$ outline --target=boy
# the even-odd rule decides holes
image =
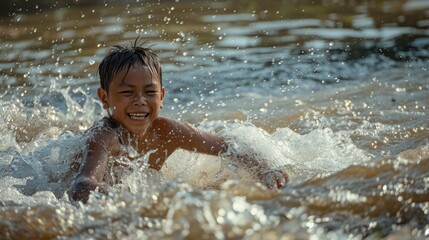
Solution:
[[[132,161],[134,157],[130,157],[130,149],[140,156],[149,153],[148,163],[150,168],[160,170],[166,159],[178,148],[210,155],[218,155],[226,152],[228,147],[224,139],[213,134],[202,132],[187,124],[171,119],[158,116],[160,110],[163,106],[165,91],[162,85],[162,75],[160,63],[156,54],[149,48],[138,46],[136,40],[133,45],[115,46],[104,58],[100,64],[98,69],[101,85],[97,93],[103,107],[108,112],[108,116],[96,123],[88,132],[87,146],[84,152],[80,170],[72,186],[72,198],[79,201],[86,202],[91,191],[97,190],[102,193],[108,194],[107,188],[101,183],[105,178],[105,174],[109,166],[109,157],[126,156],[127,160]],[[241,164],[253,171],[269,188],[276,186],[281,189],[288,180],[287,174],[271,169],[266,165],[250,157],[237,155],[232,157]],[[126,168],[126,164],[114,162],[114,168]]]

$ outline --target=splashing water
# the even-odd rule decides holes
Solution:
[[[428,71],[428,5],[426,1],[410,0],[402,2],[383,0],[372,3],[365,1],[340,1],[317,3],[313,1],[252,1],[181,2],[152,2],[130,1],[126,4],[66,1],[55,3],[43,1],[7,4],[0,11],[4,12],[0,20],[0,74],[0,134],[0,239],[155,239],[363,239],[426,239],[429,235],[429,128],[427,114],[429,99]],[[137,33],[151,41],[163,61],[166,95],[162,115],[192,123],[200,129],[222,135],[232,146],[231,151],[253,155],[271,166],[285,169],[292,179],[283,190],[267,190],[252,174],[225,157],[208,156],[180,150],[171,155],[159,172],[147,168],[147,156],[143,156],[131,166],[134,170],[122,176],[121,183],[110,186],[109,196],[93,193],[87,205],[70,201],[69,188],[77,172],[84,142],[83,132],[104,115],[95,95],[97,86],[96,65],[110,46],[135,39]]]

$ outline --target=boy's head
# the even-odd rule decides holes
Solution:
[[[137,38],[132,45],[118,45],[114,46],[111,50],[103,59],[99,66],[98,71],[100,78],[100,85],[108,94],[110,85],[115,75],[119,73],[121,70],[125,69],[129,70],[133,66],[136,64],[140,64],[148,68],[149,72],[158,79],[162,88],[162,71],[160,62],[158,56],[148,47],[143,46],[145,42],[141,45],[138,45],[139,39]]]
[[[162,102],[164,97],[165,91],[162,85],[161,67],[157,56],[148,48],[137,46],[137,39],[133,45],[118,45],[113,48],[102,61],[99,66],[100,82],[100,87],[97,92],[99,98],[103,105],[103,109],[107,109],[110,118],[132,134],[145,135],[150,126],[157,118],[160,111],[163,106]]]

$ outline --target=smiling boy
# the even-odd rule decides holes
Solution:
[[[100,64],[98,71],[100,78],[100,87],[97,92],[104,109],[108,111],[108,116],[99,121],[87,132],[88,138],[79,173],[72,185],[72,199],[87,202],[90,193],[96,189],[100,192],[107,194],[107,188],[103,183],[111,157],[126,156],[129,161],[135,160],[128,152],[132,148],[140,157],[149,152],[148,164],[151,169],[160,170],[167,158],[177,149],[182,149],[212,155],[219,155],[227,151],[228,146],[222,137],[213,134],[200,131],[188,124],[171,119],[159,116],[165,94],[165,90],[162,84],[162,74],[160,62],[156,54],[149,48],[138,46],[136,40],[133,45],[117,45],[106,55]],[[235,156],[235,161],[239,161],[243,165],[249,169],[253,169],[255,174],[260,178],[267,187],[271,188],[275,185],[279,188],[283,187],[288,180],[287,174],[271,169],[266,165],[248,156]],[[115,168],[127,167],[122,164],[114,163]]]

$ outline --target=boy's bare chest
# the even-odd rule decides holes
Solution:
[[[166,145],[159,142],[158,141],[156,145],[152,142],[146,142],[138,146],[132,146],[124,144],[119,144],[111,149],[111,157],[117,160],[113,162],[116,167],[124,167],[136,164],[136,162],[144,162],[148,164],[150,168],[153,168],[157,170],[160,170],[165,161],[171,153]]]

